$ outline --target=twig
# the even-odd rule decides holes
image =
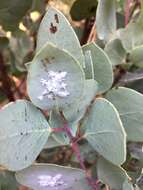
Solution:
[[[66,133],[70,140],[71,144],[71,146],[80,164],[81,168],[82,169],[84,170],[86,175],[86,179],[88,183],[93,189],[93,190],[97,190],[98,185],[98,181],[94,181],[90,176],[89,177],[86,171],[86,167],[85,166],[84,161],[81,156],[79,148],[77,142],[77,138],[75,142],[75,137],[73,136],[71,131],[65,118],[64,117],[63,113],[61,111],[60,113],[63,120],[64,124],[63,128],[53,128],[53,131],[56,132],[60,132],[64,131]]]
[[[128,24],[130,15],[130,6],[131,0],[126,0],[125,9],[125,26]]]
[[[4,91],[6,95],[9,100],[9,101],[13,101],[15,100],[12,89],[11,90],[11,86],[12,86],[10,77],[8,76],[6,66],[5,67],[3,56],[1,52],[0,54],[0,74],[2,82],[2,86]]]

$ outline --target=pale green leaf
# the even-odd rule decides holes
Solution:
[[[69,123],[74,123],[79,121],[84,115],[88,107],[93,99],[96,95],[97,91],[97,84],[94,80],[90,79],[92,80],[86,80],[85,82],[84,91],[82,96],[80,100],[77,104],[73,104],[68,107],[68,108],[64,110],[64,114],[66,118]]]
[[[126,28],[122,29],[120,29],[118,30],[116,35],[117,35],[116,37],[120,39],[121,39],[122,43],[122,44],[124,48],[127,52],[131,52],[132,50],[138,46],[142,45],[143,43],[143,28],[139,25],[141,24],[136,23],[132,23],[132,22],[128,24]]]
[[[113,34],[115,32],[116,28],[116,1],[114,0],[99,0],[98,6],[97,7],[96,18],[96,22],[97,34],[99,38],[99,39],[103,40],[108,41],[112,33]]]
[[[6,167],[10,170],[19,170],[29,166],[33,163],[40,152],[43,148],[47,140],[50,133],[50,128],[45,118],[39,110],[29,102],[25,100],[17,100],[17,101],[9,104],[2,108],[0,112],[0,155],[1,153],[0,160],[0,164],[5,166]]]
[[[63,14],[54,8],[52,7],[48,7],[47,13],[45,15],[40,25],[38,33],[37,42],[37,46],[36,51],[38,51],[48,42],[52,43],[58,47],[58,48],[66,50],[74,57],[78,60],[81,65],[84,64],[84,58],[80,44],[78,39],[74,31],[69,22]]]
[[[54,190],[58,189],[63,190],[90,190],[90,188],[89,188],[86,180],[85,179],[85,175],[83,171],[79,169],[67,167],[60,166],[52,164],[37,164],[30,167],[16,173],[16,178],[19,183],[33,189],[34,190]],[[53,182],[56,181],[54,178],[58,178],[57,182]]]
[[[122,64],[125,62],[126,56],[126,52],[122,45],[121,40],[117,39],[114,39],[110,41],[106,44],[105,49],[104,49],[107,54],[108,55],[113,66],[117,65]]]
[[[85,119],[83,123],[83,127],[86,129],[85,132],[85,137],[94,149],[105,158],[115,164],[118,165],[122,164],[125,161],[126,157],[126,135],[121,121],[118,113],[114,106],[109,102],[107,100],[102,98],[98,98],[92,106],[91,110],[90,111]]]
[[[114,105],[117,109],[119,113],[125,129],[127,134],[127,140],[132,141],[138,141],[142,142],[143,140],[143,95],[134,90],[128,88],[120,87],[116,89],[113,89],[107,93],[106,98],[114,104]]]
[[[110,61],[106,53],[98,46],[94,43],[91,43],[84,46],[83,45],[83,49],[84,53],[88,51],[91,51],[91,56],[93,64],[94,75],[94,79],[97,81],[98,85],[98,93],[102,93],[106,91],[112,86],[113,80],[113,75],[112,66]],[[86,68],[86,65],[85,66]]]
[[[28,93],[30,97],[30,98],[35,105],[43,109],[52,109],[53,107],[57,107],[62,108],[76,102],[81,96],[83,92],[84,84],[84,74],[82,69],[76,60],[70,55],[67,52],[60,49],[51,44],[47,43],[35,57],[33,60],[31,65],[29,66],[28,79],[27,86],[28,84]],[[41,80],[49,80],[47,76],[48,76],[49,72],[56,72],[60,73],[62,72],[66,72],[66,76],[64,77],[64,81],[68,95],[64,97],[54,95],[53,94],[51,98],[49,98],[45,95],[44,97],[40,98],[45,89],[45,87],[41,85]]]
[[[125,170],[119,166],[114,165],[106,160],[102,158],[99,158],[98,162],[97,163],[97,174],[99,179],[105,184],[109,185],[111,189],[117,190],[121,190],[124,183],[124,181],[128,179],[128,176]]]
[[[132,50],[130,55],[130,59],[133,64],[141,68],[143,68],[143,45],[141,46],[139,46]]]

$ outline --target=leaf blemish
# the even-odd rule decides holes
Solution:
[[[56,23],[59,23],[59,19],[57,14],[54,15],[54,16]]]
[[[53,23],[51,23],[50,28],[50,32],[54,34],[55,33],[57,32],[57,26],[54,26]]]

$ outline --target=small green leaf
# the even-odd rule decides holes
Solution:
[[[125,49],[124,49],[120,39],[114,39],[110,41],[106,44],[105,49],[104,49],[107,54],[108,55],[113,66],[117,65],[122,64],[125,62],[126,57],[126,53]]]
[[[60,49],[53,45],[48,43],[43,47],[39,53],[37,53],[33,60],[31,65],[29,66],[28,79],[28,93],[30,97],[30,98],[34,104],[42,109],[52,109],[55,107],[62,109],[62,108],[67,106],[78,101],[78,100],[81,96],[83,92],[84,84],[84,74],[82,69],[76,60],[70,55],[67,52]]]
[[[143,68],[143,45],[138,47],[137,47],[131,51],[130,58],[131,62],[135,65],[141,68]]]
[[[84,115],[88,107],[93,99],[96,95],[97,91],[97,85],[96,81],[91,79],[92,80],[85,80],[85,82],[84,91],[82,96],[79,102],[80,103],[70,105],[67,109],[64,110],[64,114],[66,118],[69,123],[74,123],[79,121]]]
[[[98,83],[98,93],[102,93],[106,91],[112,86],[113,80],[113,75],[112,66],[110,61],[108,57],[104,51],[94,43],[91,43],[84,46],[83,45],[83,50],[84,52],[89,51],[91,51],[91,56],[93,64],[94,74],[94,78]],[[86,65],[85,66],[86,68]]]
[[[58,48],[66,50],[74,57],[78,60],[81,65],[85,64],[84,63],[84,58],[80,44],[78,39],[74,31],[69,22],[63,14],[54,8],[50,7],[49,7],[40,25],[38,33],[37,42],[37,46],[36,51],[39,51],[47,42],[52,43],[58,47]]]
[[[111,189],[113,189],[117,190],[122,189],[124,182],[124,181],[128,179],[128,176],[125,170],[122,168],[118,166],[114,165],[106,160],[102,158],[99,158],[98,162],[97,163],[97,174],[99,179],[104,183],[110,186]],[[128,189],[123,189],[126,190]]]
[[[126,28],[122,29],[120,29],[118,30],[116,35],[117,35],[116,37],[120,39],[121,39],[122,43],[122,44],[124,48],[127,52],[130,52],[138,46],[142,45],[143,43],[143,37],[142,32],[143,34],[143,29],[140,25],[139,23],[134,23],[132,22],[128,24]]]
[[[103,40],[108,41],[112,33],[113,34],[115,32],[116,28],[116,1],[114,0],[100,0],[97,7],[96,20],[97,36],[98,34],[99,39]]]
[[[94,149],[105,158],[115,164],[118,165],[122,164],[125,161],[126,157],[126,135],[121,121],[118,113],[114,106],[109,102],[106,100],[102,98],[98,98],[92,106],[92,107],[89,113],[85,119],[83,123],[83,127],[86,129],[85,133],[85,137]]]
[[[34,190],[52,190],[56,189],[65,190],[69,189],[72,190],[90,190],[90,188],[89,188],[86,180],[85,179],[85,175],[83,171],[79,169],[67,167],[60,166],[52,164],[37,164],[30,167],[16,173],[16,178],[19,183],[33,189]]]
[[[50,119],[49,121],[51,128],[62,128],[64,127],[64,123],[62,118],[58,112],[59,111],[53,110],[52,110],[50,114]],[[56,132],[58,133],[53,133],[52,135],[53,139],[55,139],[59,144],[60,145],[65,145],[69,144],[69,139],[65,132]]]
[[[73,4],[70,11],[71,16],[73,20],[78,21],[85,19],[91,18],[91,17],[96,15],[97,4],[98,4],[97,0],[76,0]]]
[[[35,160],[38,155],[43,148],[47,140],[50,133],[50,128],[47,121],[39,110],[29,102],[25,100],[18,100],[15,102],[7,105],[1,109],[0,114],[0,154],[1,152],[0,160],[0,164],[5,166],[6,167],[10,170],[14,170],[14,171],[22,169],[32,164]]]
[[[114,104],[114,105],[117,109],[119,113],[125,129],[127,134],[127,140],[132,141],[138,141],[142,142],[143,140],[143,99],[143,95],[131,89],[122,87],[120,87],[116,89],[113,89],[107,93],[106,98]]]

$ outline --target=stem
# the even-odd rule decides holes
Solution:
[[[130,6],[131,0],[126,0],[125,11],[125,26],[128,24],[130,15]]]
[[[73,136],[71,131],[69,127],[68,128],[68,124],[64,117],[63,113],[61,112],[60,112],[62,119],[63,117],[64,123],[64,127],[62,128],[53,128],[53,131],[56,132],[62,132],[64,131],[66,133],[70,140],[71,144],[71,146],[80,164],[81,168],[85,171],[86,177],[86,179],[88,183],[93,189],[93,190],[97,190],[98,188],[98,180],[94,181],[90,176],[89,177],[86,171],[86,167],[84,163],[84,161],[81,156],[77,141],[77,139],[75,140],[74,136]]]
[[[10,77],[8,76],[6,66],[5,67],[3,56],[1,52],[0,55],[0,72],[2,83],[2,87],[6,95],[9,100],[9,101],[13,101],[15,100],[12,89],[11,90],[11,86],[12,86]]]

